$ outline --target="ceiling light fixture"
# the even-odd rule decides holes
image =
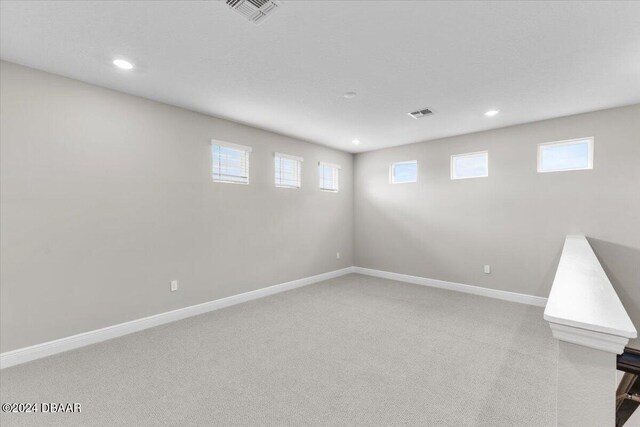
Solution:
[[[485,116],[492,117],[497,115],[500,111],[498,110],[490,110],[486,112],[485,111]]]
[[[360,140],[356,139],[355,139],[351,142],[356,145],[360,144]]]
[[[114,65],[121,69],[126,70],[130,70],[134,68],[133,64],[123,59],[115,59],[113,62]]]
[[[351,99],[355,97],[356,97],[357,93],[353,91],[348,91],[350,92],[346,92],[343,96],[345,97],[343,98]]]

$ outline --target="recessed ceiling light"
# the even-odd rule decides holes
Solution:
[[[357,93],[352,91],[348,91],[350,92],[346,92],[343,96],[344,96],[344,98],[350,99],[356,97]]]
[[[117,59],[113,61],[113,64],[119,68],[126,70],[130,70],[134,68],[133,64],[125,60],[121,59]]]
[[[355,138],[352,142],[353,144],[358,145],[360,142],[360,140],[356,139]]]
[[[490,110],[484,113],[486,117],[487,116],[492,117],[497,115],[499,112],[499,110]]]

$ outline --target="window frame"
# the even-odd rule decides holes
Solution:
[[[389,167],[389,180],[390,184],[413,184],[418,182],[419,166],[417,160],[408,160],[405,161],[392,162]],[[395,182],[394,171],[394,166],[398,165],[407,164],[414,164],[415,162],[416,168],[416,174],[415,181]]]
[[[229,184],[249,185],[250,181],[250,155],[252,151],[252,147],[248,146],[215,139],[211,139],[210,143],[211,163],[211,172],[212,182],[218,183]],[[213,147],[218,146],[245,152],[247,165],[246,166],[246,182],[241,182],[229,180],[220,179],[216,179],[213,172],[214,162],[214,158]]]
[[[566,172],[572,171],[591,170],[594,168],[594,139],[593,135],[588,137],[584,137],[565,140],[546,142],[537,144],[537,173],[543,173]],[[586,167],[564,169],[542,170],[542,158],[543,148],[547,146],[566,146],[575,145],[586,142],[588,145],[587,157],[588,155]]]
[[[488,150],[483,150],[485,151],[480,151],[468,153],[455,154],[450,156],[450,179],[453,180],[474,179],[479,178],[485,178],[489,176],[489,154]],[[486,175],[478,175],[474,176],[458,177],[456,174],[455,161],[457,158],[472,157],[476,156],[481,154],[486,155],[487,168]]]
[[[340,185],[339,184],[340,178],[340,174],[341,166],[336,164],[326,162],[318,161],[318,171],[319,175],[318,178],[320,191],[326,192],[335,193],[339,192]],[[323,167],[330,167],[336,169],[336,179],[335,181],[336,185],[336,189],[331,189],[323,188],[322,185]]]
[[[276,188],[298,189],[302,188],[302,164],[305,158],[301,157],[287,154],[278,152],[274,152],[274,183]],[[298,186],[278,184],[278,177],[276,173],[277,169],[276,164],[278,158],[283,158],[293,160],[297,162],[298,174]]]

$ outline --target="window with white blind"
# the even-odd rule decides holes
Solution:
[[[410,161],[396,162],[390,165],[390,181],[392,184],[413,183],[417,182],[417,175],[418,167],[417,160],[412,160]]]
[[[538,144],[538,172],[542,173],[547,172],[554,172],[593,169],[594,137],[587,137],[576,139],[563,141],[544,143]]]
[[[478,152],[455,155],[451,155],[451,180],[473,178],[488,177],[489,172],[488,165],[488,154],[487,150],[482,152]]]
[[[301,188],[301,164],[304,158],[280,153],[275,153],[275,183],[276,187],[289,188]]]
[[[334,192],[338,192],[339,188],[339,176],[340,166],[334,164],[319,162],[319,184],[320,190],[325,191]]]
[[[252,150],[251,147],[242,145],[229,143],[221,141],[211,140],[212,164],[212,178],[214,182],[230,183],[245,184],[249,184],[249,154]]]

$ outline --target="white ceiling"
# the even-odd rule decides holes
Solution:
[[[261,25],[251,24],[220,1],[174,2],[2,1],[0,15],[0,52],[3,59],[149,98],[353,152],[369,150],[640,102],[640,2],[510,2],[282,1],[279,10]],[[127,58],[137,66],[132,72],[117,70],[110,62],[117,57]],[[425,107],[431,107],[437,114],[416,121],[406,113]],[[491,119],[482,114],[492,108],[502,112]],[[342,97],[347,90],[359,93],[353,100]],[[355,138],[362,141],[358,147],[350,142]]]

